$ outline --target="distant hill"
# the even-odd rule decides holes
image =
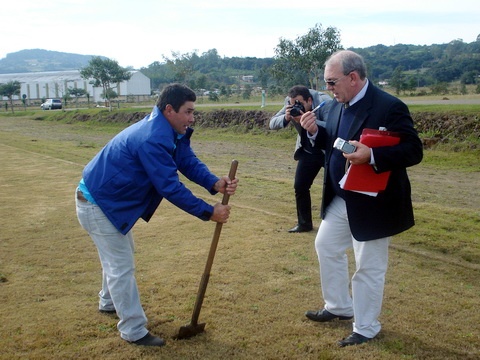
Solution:
[[[22,50],[14,53],[10,53],[4,58],[0,60],[0,74],[22,73],[52,71],[78,70],[83,67],[87,66],[89,62],[94,55],[83,55],[68,53],[38,49],[31,49],[29,50]]]

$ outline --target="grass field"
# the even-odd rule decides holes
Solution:
[[[164,201],[148,225],[141,221],[135,226],[137,279],[150,331],[167,339],[167,345],[160,350],[131,346],[118,337],[115,318],[97,313],[97,294],[100,289],[101,271],[95,247],[76,219],[73,194],[83,167],[108,139],[118,131],[121,125],[68,124],[33,120],[36,116],[0,117],[0,216],[3,222],[0,233],[0,359],[363,359],[478,359],[480,355],[480,314],[478,310],[480,295],[480,152],[451,153],[440,150],[426,150],[423,163],[410,169],[417,226],[395,237],[392,244],[381,320],[383,327],[377,339],[365,345],[340,349],[335,343],[351,332],[351,322],[313,323],[304,318],[304,311],[323,306],[319,284],[318,264],[313,244],[315,233],[289,234],[285,231],[296,222],[293,189],[293,177],[296,164],[292,158],[295,137],[288,134],[234,134],[227,131],[198,129],[192,138],[197,155],[217,174],[227,174],[232,159],[238,159],[239,191],[230,199],[232,218],[223,228],[199,322],[206,322],[206,332],[189,340],[172,340],[181,326],[189,323],[195,298],[215,226],[213,222],[201,222]],[[313,186],[314,212],[318,214],[321,195],[320,175]],[[222,200],[187,182],[197,195],[212,203]]]

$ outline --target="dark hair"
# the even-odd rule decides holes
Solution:
[[[172,106],[175,112],[178,112],[180,108],[185,102],[189,101],[196,102],[196,95],[194,91],[185,85],[177,83],[166,85],[162,91],[156,104],[160,111],[166,110],[165,109],[168,104]]]
[[[310,98],[314,99],[313,98],[309,90],[306,86],[298,85],[294,86],[289,90],[288,96],[291,98],[294,98],[300,95],[306,101]]]
[[[325,64],[332,62],[339,62],[342,66],[343,74],[347,75],[356,70],[362,80],[366,78],[367,74],[366,64],[362,56],[352,51],[348,50],[341,50],[332,54],[327,60]]]

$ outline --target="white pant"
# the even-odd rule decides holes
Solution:
[[[128,341],[135,341],[145,336],[149,332],[146,328],[147,320],[141,304],[135,277],[134,252],[133,236],[131,232],[124,235],[119,232],[108,219],[98,206],[87,202],[83,202],[76,199],[76,209],[78,219],[81,225],[89,234],[97,248],[103,271],[102,288],[99,294],[99,310],[116,310],[119,320],[117,326],[122,338]]]
[[[341,316],[354,316],[353,331],[369,338],[375,337],[381,329],[381,325],[378,319],[381,311],[385,279],[388,263],[388,249],[391,237],[361,242],[357,241],[351,233],[348,220],[345,201],[337,195],[327,209],[325,218],[321,223],[315,241],[315,246],[320,266],[320,275],[322,292],[325,303],[325,309],[334,314]],[[356,270],[351,280],[352,297],[349,290],[350,280],[346,250],[353,247],[355,256]]]

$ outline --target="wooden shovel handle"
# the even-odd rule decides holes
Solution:
[[[231,164],[230,170],[228,176],[230,180],[236,179],[235,178],[238,165],[238,161],[237,160],[233,160]],[[222,203],[223,205],[227,205],[229,201],[229,193],[228,195],[226,191],[223,195]]]
[[[210,275],[210,271],[212,266],[220,235],[223,223],[217,222],[214,234],[212,240],[208,257],[204,272],[201,280],[192,316],[191,324],[195,327],[198,323],[198,319],[206,290],[208,283]],[[228,176],[232,181],[235,177],[238,165],[238,161],[233,159]],[[227,205],[229,201],[229,195],[226,191],[223,195],[222,204]]]

